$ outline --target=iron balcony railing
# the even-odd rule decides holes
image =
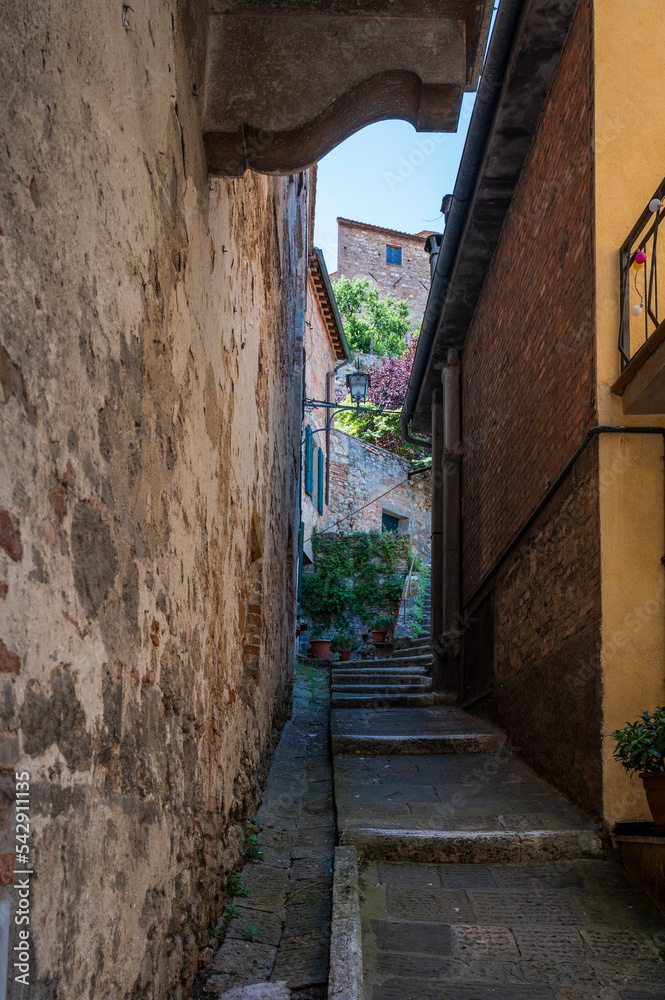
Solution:
[[[622,372],[639,350],[665,320],[665,312],[659,312],[658,279],[659,256],[661,260],[661,274],[665,275],[665,231],[659,245],[659,226],[665,213],[665,179],[663,181],[620,249],[621,287],[621,317],[619,338]]]

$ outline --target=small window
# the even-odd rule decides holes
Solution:
[[[387,532],[398,533],[399,529],[399,519],[383,510],[382,515],[382,531]]]
[[[386,245],[386,262],[389,264],[398,265],[402,265],[402,249],[401,247]]]

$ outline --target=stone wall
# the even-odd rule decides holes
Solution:
[[[593,202],[591,147],[592,94],[590,76],[589,10],[586,1],[579,8],[491,267],[463,353],[462,398],[464,455],[463,486],[463,590],[466,601],[565,465],[596,419],[592,224]]]
[[[37,0],[3,25],[0,253],[0,445],[4,458],[0,480],[0,564],[3,816],[11,802],[14,769],[30,771],[33,863],[31,995],[37,998],[180,998],[221,906],[225,874],[241,851],[244,819],[253,808],[274,740],[290,709],[296,551],[294,524],[297,487],[302,316],[296,274],[304,291],[308,177],[209,180],[201,138],[200,103],[207,6],[158,0],[128,8],[124,27],[121,5]],[[11,838],[4,822],[2,895],[13,900]]]
[[[420,323],[424,313],[430,286],[430,259],[424,248],[428,233],[413,235],[339,218],[338,223],[338,271],[332,278],[367,278],[372,288],[378,288],[381,298],[388,296],[397,299],[407,300],[413,329]],[[402,265],[386,264],[386,245],[402,247]]]
[[[338,530],[344,534],[354,530],[381,530],[383,510],[399,519],[399,534],[411,534],[412,544],[429,562],[431,509],[430,473],[419,474],[410,480],[406,477],[412,469],[411,463],[382,448],[372,445],[336,429],[332,434],[330,505],[327,514],[326,530]]]
[[[566,481],[515,550],[492,577],[482,594],[493,592],[494,650],[494,691],[475,708],[504,727],[513,745],[536,769],[590,813],[602,813],[602,688],[600,662],[601,595],[600,588],[600,538],[598,477],[598,440],[587,448]],[[467,609],[467,621],[473,617],[474,604]]]

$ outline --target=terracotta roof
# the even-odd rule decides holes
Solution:
[[[427,236],[435,234],[435,231],[425,230],[415,234],[409,233],[371,224],[364,223],[359,221],[347,219],[339,216],[337,219],[338,226],[340,223],[358,228],[367,229],[379,232],[387,233],[406,237],[410,239],[420,239],[425,240]]]

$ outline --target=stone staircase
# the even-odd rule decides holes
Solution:
[[[503,732],[457,708],[442,705],[385,711],[336,709],[332,711],[331,723],[339,836],[341,845],[354,845],[362,859],[471,863],[486,862],[531,862],[566,858],[601,857],[601,844],[593,824],[587,817],[507,749]]]
[[[372,660],[357,660],[334,664],[332,672],[332,707],[358,709],[408,707],[428,707],[450,703],[451,695],[433,692],[430,673],[432,658],[430,632],[430,606],[431,594],[428,590],[425,600],[425,614],[421,624],[423,630],[417,638],[399,637],[395,639],[394,646],[397,656]]]

